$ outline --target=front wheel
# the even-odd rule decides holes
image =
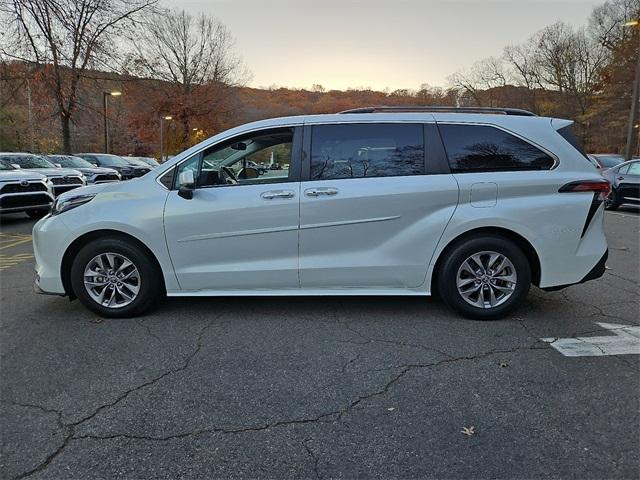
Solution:
[[[439,292],[444,301],[453,309],[467,318],[482,320],[490,320],[503,318],[523,301],[529,291],[531,280],[531,269],[526,257],[517,245],[504,237],[487,235],[458,243],[448,255],[439,271],[437,282]]]
[[[139,315],[149,310],[163,292],[161,273],[149,254],[132,242],[119,238],[102,238],[89,243],[78,252],[71,268],[71,282],[75,294],[85,307],[104,317],[129,317]]]

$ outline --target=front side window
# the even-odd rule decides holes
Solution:
[[[439,124],[440,133],[442,137],[452,173],[503,171],[532,170],[547,170],[553,167],[555,161],[549,155],[531,144],[507,132],[491,126],[454,124]]]
[[[423,126],[419,124],[380,124],[346,124],[314,126],[312,130],[310,180],[316,180],[419,175],[424,174],[424,143]]]
[[[292,158],[293,128],[286,128],[261,132],[236,138],[211,147],[203,152],[195,155],[180,165],[176,179],[176,188],[180,188],[179,181],[180,173],[188,169],[193,170],[196,179],[197,187],[204,187],[284,182],[289,181],[289,168]]]

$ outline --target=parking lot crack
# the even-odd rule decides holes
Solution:
[[[64,427],[67,428],[67,433],[65,437],[62,442],[57,449],[48,455],[45,460],[40,463],[33,468],[18,475],[14,477],[14,480],[20,480],[29,477],[46,469],[53,461],[56,458],[65,450],[71,440],[73,436],[74,427]]]
[[[111,402],[101,405],[90,414],[77,421],[68,425],[74,427],[82,424],[92,419],[104,410],[116,405],[133,393],[150,386],[156,383],[166,377],[184,371],[188,369],[193,359],[200,351],[202,347],[202,340],[205,333],[222,315],[222,313],[205,324],[201,329],[197,337],[196,344],[193,350],[185,359],[182,365],[176,368],[164,372],[148,381],[138,385],[124,392]]]
[[[135,322],[140,326],[146,331],[148,335],[152,337],[159,342],[162,343],[162,341],[160,337],[154,333],[148,325],[141,319],[136,317]]]
[[[311,459],[313,463],[313,468],[315,476],[316,479],[320,479],[321,477],[319,473],[318,466],[319,459],[309,445],[309,443],[313,441],[312,439],[308,439],[304,440],[303,445],[306,451]]]

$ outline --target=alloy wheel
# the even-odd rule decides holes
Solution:
[[[131,304],[137,297],[140,289],[141,281],[138,269],[131,260],[121,254],[109,252],[99,254],[90,260],[84,269],[84,287],[94,301],[104,307],[111,308],[120,308]]]
[[[456,278],[456,285],[459,293],[466,302],[476,307],[487,309],[496,307],[504,303],[512,296],[517,284],[517,275],[513,263],[505,255],[491,251],[483,251],[469,256],[459,267]]]

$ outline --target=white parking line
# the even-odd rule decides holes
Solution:
[[[590,337],[560,338],[542,338],[541,340],[548,343],[563,355],[569,357],[594,356],[640,354],[640,326],[625,325],[605,323],[598,322],[597,325],[615,334],[613,335]]]

